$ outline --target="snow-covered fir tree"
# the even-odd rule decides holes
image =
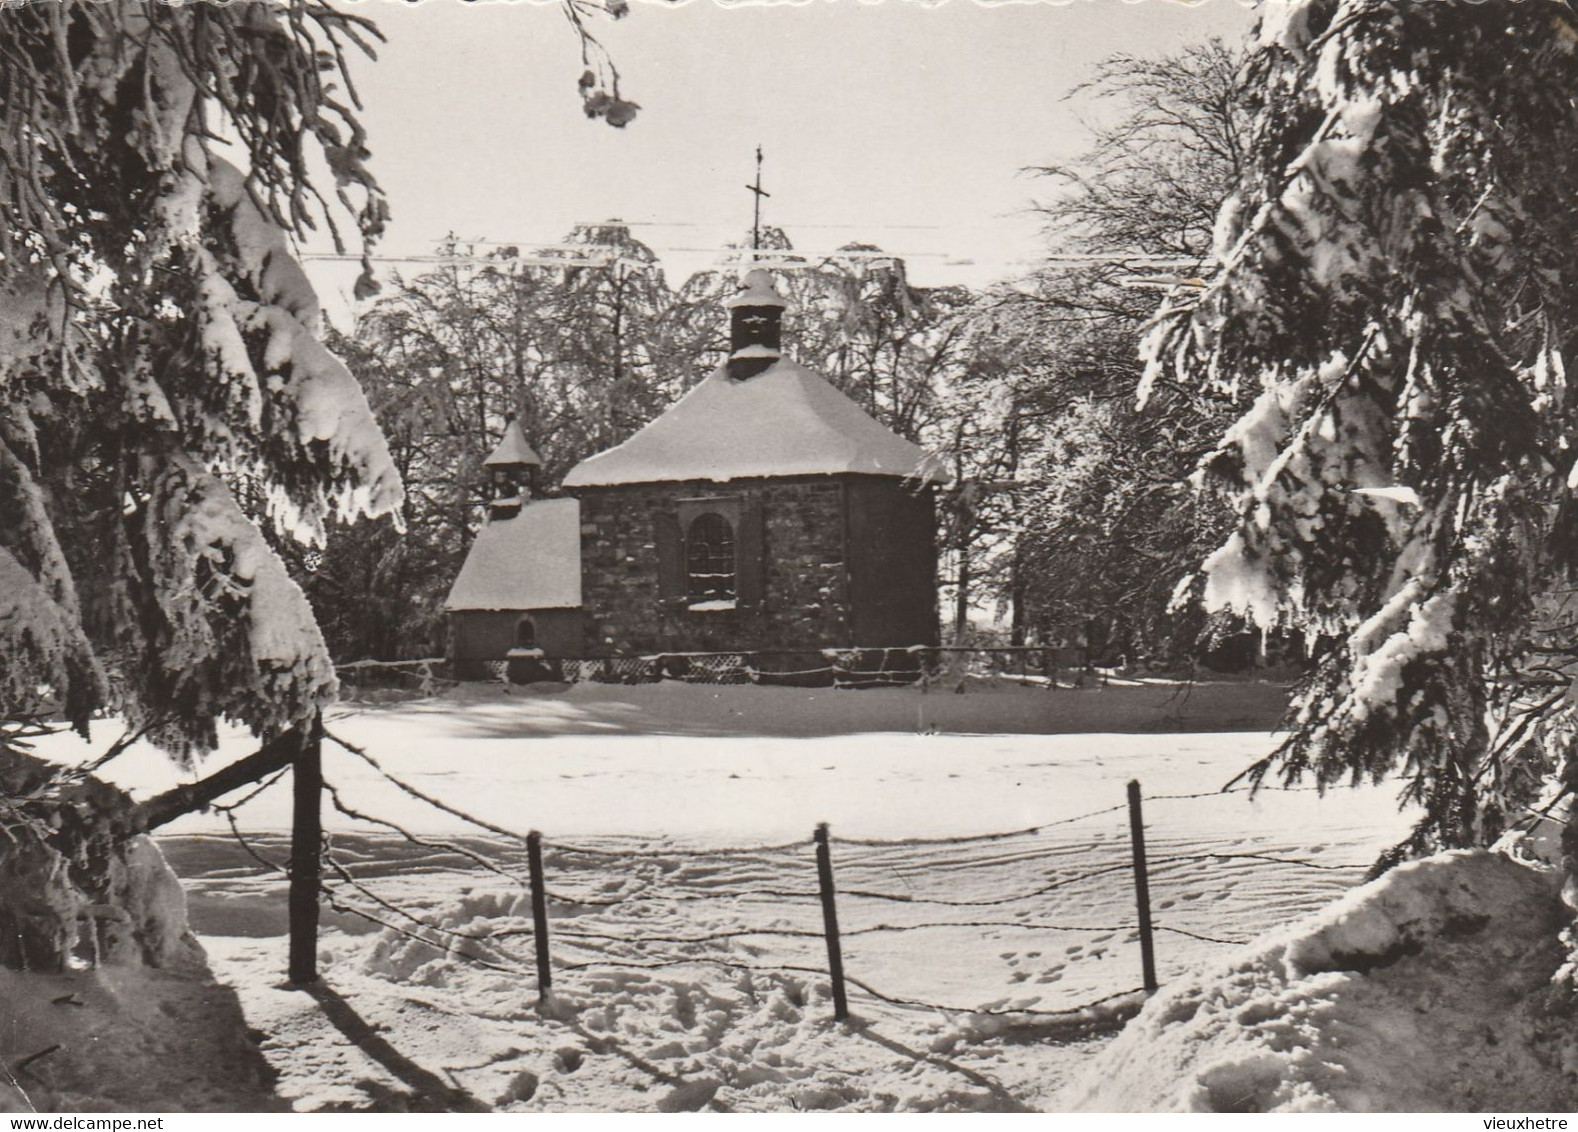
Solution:
[[[1564,371],[1578,325],[1572,299],[1578,283],[1578,215],[1570,205],[1578,159],[1578,24],[1566,5],[1394,0],[1302,0],[1267,6],[1249,76],[1265,99],[1248,146],[1247,173],[1217,224],[1218,273],[1200,296],[1165,308],[1146,342],[1150,379],[1209,383],[1258,397],[1203,468],[1237,493],[1239,521],[1229,540],[1206,561],[1195,586],[1206,605],[1307,634],[1319,665],[1296,701],[1292,738],[1255,772],[1312,773],[1321,784],[1401,771],[1426,813],[1405,851],[1480,844],[1570,797],[1575,783],[1574,587],[1578,414]],[[1577,846],[1568,828],[1568,867]]]
[[[301,2],[277,5],[41,4],[5,12],[0,37],[8,80],[0,97],[0,312],[0,717],[21,718],[63,702],[76,725],[106,705],[183,758],[214,745],[216,719],[231,718],[264,735],[301,723],[335,694],[335,676],[307,603],[259,529],[309,541],[321,539],[328,516],[380,515],[399,504],[401,483],[360,388],[322,344],[318,301],[292,254],[288,235],[351,213],[361,245],[385,224],[385,201],[364,166],[364,141],[339,59],[374,33],[362,18]],[[307,176],[313,161],[328,171],[321,187]]]

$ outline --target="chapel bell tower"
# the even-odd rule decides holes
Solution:
[[[787,302],[776,292],[771,276],[765,269],[754,268],[745,275],[738,292],[725,302],[731,316],[730,353],[726,368],[731,379],[742,381],[761,373],[777,362],[781,355],[781,321]]]
[[[483,463],[489,474],[489,520],[511,519],[518,515],[524,501],[530,498],[538,489],[538,478],[542,461],[529,445],[518,423],[512,418],[506,426],[502,439]]]

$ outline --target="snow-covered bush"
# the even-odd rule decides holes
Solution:
[[[53,973],[70,966],[130,965],[171,966],[196,957],[199,953],[188,928],[184,895],[175,876],[146,836],[132,836],[125,818],[130,807],[121,791],[87,776],[61,780],[48,763],[0,748],[0,829],[7,847],[0,854],[0,966]]]

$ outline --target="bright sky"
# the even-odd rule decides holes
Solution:
[[[1039,249],[1037,221],[1025,209],[1047,186],[1020,170],[1080,151],[1091,106],[1062,96],[1113,52],[1161,53],[1214,34],[1235,40],[1251,27],[1254,13],[1239,0],[1072,0],[1063,4],[827,0],[727,6],[708,0],[674,4],[637,0],[628,19],[594,23],[622,74],[622,94],[643,106],[635,122],[621,130],[583,116],[575,84],[581,69],[577,40],[553,3],[465,4],[457,0],[362,0],[351,7],[376,18],[389,40],[376,63],[356,68],[376,173],[390,194],[394,219],[381,251],[389,255],[427,254],[444,234],[531,244],[558,242],[576,222],[622,218],[659,253],[675,285],[749,230],[755,146],[765,149],[766,222],[783,226],[799,250],[827,250],[855,239],[908,255],[916,282],[981,284],[1016,270]],[[354,268],[321,262],[312,269],[330,312],[343,310]]]

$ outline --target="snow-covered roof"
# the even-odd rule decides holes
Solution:
[[[528,444],[520,427],[515,421],[511,421],[506,427],[500,442],[484,461],[484,466],[519,464],[541,465],[541,459]]]
[[[776,307],[783,308],[787,306],[785,299],[777,293],[770,273],[759,267],[747,272],[741,282],[739,290],[725,302],[726,308],[749,307]]]
[[[563,480],[567,488],[631,483],[849,473],[918,478],[930,482],[946,482],[950,476],[939,459],[884,427],[815,372],[785,358],[751,379],[734,382],[722,366],[625,443],[579,463]]]
[[[493,519],[479,532],[454,583],[444,606],[449,610],[492,610],[577,608],[581,606],[580,503],[571,497],[527,503],[513,519]]]

